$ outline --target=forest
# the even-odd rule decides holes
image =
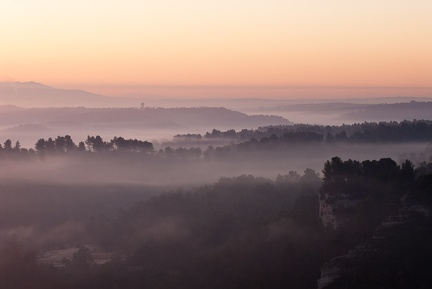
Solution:
[[[430,277],[432,251],[429,244],[432,239],[431,221],[429,217],[432,207],[432,162],[416,167],[408,160],[399,165],[391,159],[356,161],[334,157],[323,165],[322,175],[309,168],[300,174],[294,171],[270,179],[248,175],[220,179],[214,184],[188,189],[182,188],[155,195],[109,215],[104,214],[89,216],[80,220],[82,226],[80,238],[51,240],[40,243],[22,239],[3,241],[0,248],[3,257],[0,263],[1,288],[96,288],[312,288],[316,288],[324,263],[345,253],[356,245],[364,243],[373,247],[343,265],[353,270],[342,271],[338,279],[325,288],[344,288],[355,281],[356,288],[428,288],[432,283]],[[58,264],[39,262],[41,251],[75,243],[76,250],[69,259],[63,258]],[[357,204],[348,210],[335,208],[335,216],[343,221],[340,226],[324,225],[322,203],[335,204],[339,198]],[[396,225],[405,228],[396,235],[388,225],[378,244],[372,243],[380,227],[385,227],[386,220],[405,209],[404,221]],[[89,243],[110,254],[109,261],[98,263]],[[393,265],[380,268],[374,267],[389,262]],[[383,254],[377,252],[376,248],[386,248]],[[47,221],[39,226],[54,226]]]
[[[0,195],[3,201],[0,205],[0,288],[125,288],[345,288],[357,283],[356,288],[428,288],[432,283],[429,277],[432,234],[430,217],[432,206],[432,152],[428,146],[432,136],[432,123],[428,121],[383,122],[336,126],[295,125],[221,131],[215,129],[203,135],[197,134],[176,135],[170,143],[158,143],[115,136],[107,141],[97,134],[75,143],[70,135],[38,139],[33,148],[22,148],[19,141],[6,140],[0,147],[0,157],[3,163]],[[394,144],[400,159],[386,158]],[[304,166],[302,170],[292,168],[296,155]],[[359,154],[360,160],[335,154],[345,152],[352,156]],[[316,167],[305,167],[310,158],[320,165]],[[213,147],[211,140],[230,140]],[[409,152],[414,143],[423,150]],[[400,154],[400,144],[407,147],[405,154]],[[384,157],[374,158],[374,153]]]
[[[2,146],[0,143],[0,153],[7,156],[8,152],[23,155],[34,155],[59,154],[71,152],[110,152],[139,153],[166,158],[217,158],[232,154],[253,151],[267,151],[276,149],[283,150],[294,150],[305,145],[317,145],[331,147],[337,144],[371,144],[432,142],[432,122],[425,120],[415,120],[413,121],[391,122],[382,122],[378,123],[368,122],[349,125],[333,126],[311,125],[301,124],[263,127],[253,130],[244,129],[237,132],[233,129],[222,131],[215,129],[204,134],[178,134],[174,136],[171,142],[158,143],[158,150],[152,142],[135,139],[126,139],[122,137],[114,137],[108,141],[104,141],[101,136],[87,136],[86,140],[75,143],[70,135],[51,137],[47,139],[41,138],[36,142],[34,148],[22,148],[19,140],[14,143],[8,138]]]

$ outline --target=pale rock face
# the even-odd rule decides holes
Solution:
[[[321,289],[330,284],[334,281],[340,277],[341,272],[341,268],[338,266],[334,265],[330,263],[326,263],[321,269],[321,276],[319,280],[318,279],[317,289]]]
[[[333,212],[333,207],[332,205],[327,203],[325,199],[320,199],[320,205],[319,210],[320,218],[325,228],[329,226],[333,228],[337,228],[337,224],[335,216]]]
[[[410,213],[422,214],[425,218],[431,218],[430,210],[420,204],[409,204],[406,200],[407,194],[401,198],[402,205],[398,211],[384,219],[376,229],[373,235],[370,239],[365,242],[358,245],[354,248],[344,255],[338,256],[327,262],[321,268],[321,275],[317,283],[317,288],[322,289],[336,280],[344,273],[351,272],[356,270],[355,264],[365,256],[373,254],[380,251],[381,246],[398,231],[400,226],[410,222]],[[337,196],[327,195],[320,199],[320,218],[325,226],[330,226],[336,229],[344,222],[344,217],[336,213],[338,209],[346,209],[353,208],[359,204],[359,201],[354,200],[349,200],[347,194],[341,194]]]
[[[344,217],[337,213],[338,209],[347,209],[356,207],[360,201],[354,200],[350,200],[348,194],[339,194],[337,195],[325,194],[325,196],[320,199],[320,206],[319,210],[320,218],[324,226],[327,227],[329,226],[335,229],[339,228],[344,222]]]

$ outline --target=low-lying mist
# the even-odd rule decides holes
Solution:
[[[138,153],[116,153],[110,152],[92,153],[88,152],[40,156],[18,160],[8,159],[3,160],[4,166],[0,167],[1,178],[9,183],[24,183],[28,182],[61,185],[86,185],[103,186],[118,185],[157,186],[168,187],[198,185],[214,182],[222,176],[230,177],[243,174],[249,174],[272,178],[279,174],[292,170],[299,171],[309,168],[320,171],[325,161],[336,155],[348,159],[376,159],[388,157],[400,161],[410,155],[424,153],[429,143],[370,144],[344,144],[340,143],[331,145],[321,144],[312,144],[298,145],[283,149],[243,151],[232,151],[216,150],[210,154],[197,155],[193,157],[176,154],[171,155],[166,152],[162,155],[155,154],[151,155]]]
[[[319,216],[320,208],[319,192],[322,187],[323,168],[336,155],[346,159],[358,160],[392,158],[399,163],[408,156],[414,156],[418,162],[429,153],[427,142],[372,144],[308,142],[272,147],[258,146],[253,149],[237,146],[209,148],[205,150],[191,149],[177,149],[153,150],[150,143],[133,140],[115,139],[110,150],[103,147],[112,144],[97,138],[88,138],[89,151],[80,149],[81,143],[69,151],[59,145],[70,138],[58,137],[56,150],[48,150],[51,142],[40,141],[36,152],[15,149],[8,142],[1,154],[0,181],[0,254],[0,273],[12,263],[14,275],[30,274],[27,269],[43,284],[54,284],[50,288],[113,288],[121,283],[121,288],[141,288],[145,285],[154,288],[201,288],[224,288],[238,284],[242,288],[248,288],[260,282],[274,288],[286,288],[287,283],[298,288],[315,288],[323,262],[344,253],[366,237],[360,234],[349,237],[323,226]],[[389,183],[374,176],[375,189],[387,188]],[[400,169],[395,162],[385,159],[378,164],[394,163],[398,174]],[[367,209],[378,210],[375,203]],[[125,145],[135,144],[126,150]]]
[[[1,202],[0,207],[0,227],[13,227],[18,226],[22,229],[6,235],[19,235],[29,231],[27,226],[34,224],[51,225],[60,221],[67,222],[86,219],[96,215],[116,212],[120,207],[127,208],[134,203],[179,187],[188,188],[214,183],[221,177],[232,177],[242,175],[253,175],[273,179],[280,174],[286,174],[290,171],[302,172],[307,168],[320,172],[325,161],[336,155],[346,159],[370,159],[391,158],[400,161],[410,155],[421,155],[427,146],[424,142],[412,144],[359,144],[311,145],[295,146],[288,150],[229,152],[221,152],[209,157],[203,156],[191,159],[165,155],[161,156],[136,153],[103,153],[77,152],[60,155],[35,156],[22,159],[3,159],[0,169],[1,180],[0,191]]]

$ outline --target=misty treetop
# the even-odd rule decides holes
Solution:
[[[154,148],[153,149],[153,144],[147,141],[143,141],[135,139],[125,139],[122,137],[114,137],[110,142],[104,142],[100,136],[92,137],[88,136],[87,140],[85,142],[89,151],[94,151],[98,152],[103,151],[109,151],[116,150],[114,151],[132,152],[136,152],[149,153],[153,152]]]
[[[315,136],[317,141],[324,141],[329,143],[336,142],[350,142],[354,143],[371,142],[393,142],[416,141],[428,141],[432,140],[432,121],[428,120],[420,120],[406,121],[398,122],[367,122],[348,125],[332,126],[301,124],[271,126],[261,127],[255,130],[244,129],[238,132],[232,129],[225,131],[214,129],[210,132],[206,132],[204,135],[198,134],[179,134],[174,137],[174,141],[189,140],[224,139],[229,139],[243,141],[254,139],[267,141],[268,139],[284,141],[284,139],[299,141],[309,140],[309,138],[304,139],[304,135]]]
[[[208,149],[203,152],[205,158],[219,158],[228,159],[231,157],[238,156],[242,152],[266,151],[270,152],[276,150],[287,151],[315,146],[331,147],[340,144],[346,145],[355,144],[375,144],[428,142],[432,141],[432,121],[422,120],[416,121],[391,122],[367,123],[337,126],[308,125],[302,124],[264,127],[254,130],[243,129],[237,132],[233,130],[222,131],[215,129],[202,135],[200,134],[192,134],[176,135],[173,139],[173,143],[166,143],[173,146],[185,144],[193,145],[208,144],[214,143],[220,145],[215,148],[212,144]],[[225,144],[220,143],[225,139]]]
[[[432,141],[432,121],[405,121],[399,122],[366,123],[349,125],[333,126],[305,125],[301,124],[285,126],[262,127],[256,130],[244,129],[238,132],[233,129],[225,131],[214,129],[204,135],[198,134],[175,135],[172,142],[159,144],[157,150],[152,142],[135,139],[126,139],[122,137],[115,137],[107,142],[100,136],[88,136],[86,140],[75,143],[69,135],[46,139],[42,138],[36,142],[34,149],[23,149],[19,141],[14,143],[8,139],[0,148],[2,155],[44,155],[60,154],[72,152],[90,152],[97,153],[110,152],[139,153],[144,156],[151,156],[158,159],[179,160],[234,160],[240,158],[250,158],[249,154],[266,152],[271,153],[278,151],[289,152],[317,150],[317,146],[326,149],[330,149],[339,145],[392,143],[396,144],[407,143],[422,143]]]
[[[77,145],[73,142],[72,138],[68,135],[64,136],[59,136],[53,140],[51,137],[46,140],[42,138],[37,141],[35,145],[35,147],[36,151],[40,153],[44,153],[46,152],[51,153],[55,152],[60,153],[68,152],[77,150],[81,151],[85,150],[83,141],[81,142]]]
[[[362,162],[350,159],[344,161],[338,157],[334,157],[325,163],[323,171],[323,181],[320,190],[320,215],[324,223],[359,238],[365,237],[373,232],[378,224],[386,217],[397,212],[403,204],[403,200],[408,198],[412,200],[423,200],[419,203],[431,209],[430,202],[432,191],[426,192],[432,174],[428,172],[422,167],[415,168],[411,161],[406,160],[399,165],[390,158],[383,158],[379,160],[366,160]]]
[[[108,158],[108,155],[116,155],[120,157],[128,155],[134,156],[139,155],[143,158],[151,157],[155,152],[151,142],[134,139],[126,139],[122,137],[115,137],[109,141],[105,141],[99,135],[95,136],[88,136],[86,140],[75,143],[69,135],[52,138],[40,138],[35,144],[34,149],[22,148],[20,142],[16,140],[15,144],[8,138],[0,147],[0,158],[11,160],[32,160],[36,158],[43,160],[50,157],[61,156],[67,156],[79,158],[81,156],[96,156],[100,155]]]
[[[334,157],[324,164],[323,175],[323,182],[321,191],[321,195],[326,194],[335,195],[343,193],[348,195],[352,198],[365,198],[365,196],[377,196],[391,200],[400,198],[413,183],[415,179],[415,175],[414,166],[411,161],[406,160],[400,165],[390,158],[383,158],[379,160],[366,160],[362,162],[349,159],[345,161],[338,157]]]
[[[35,145],[35,150],[39,153],[63,153],[77,151],[102,152],[112,151],[129,152],[150,153],[154,151],[153,145],[151,142],[134,139],[125,139],[122,137],[115,137],[109,141],[104,141],[99,135],[95,136],[88,136],[85,142],[81,141],[76,145],[70,136],[66,135],[67,136],[59,136],[54,139],[50,138],[46,140],[42,138],[37,141]]]
[[[405,120],[400,122],[395,121],[385,122],[369,122],[350,124],[351,125],[344,124],[339,126],[321,125],[312,125],[302,124],[290,125],[272,126],[260,128],[262,130],[279,135],[289,131],[304,131],[317,133],[323,135],[327,142],[338,141],[347,141],[355,143],[358,142],[382,142],[427,141],[432,140],[432,120],[417,120],[409,121]]]
[[[193,146],[208,146],[203,151],[203,159],[233,159],[241,157],[242,153],[284,151],[305,150],[318,147],[325,148],[332,148],[338,145],[369,144],[395,144],[423,142],[432,142],[432,121],[424,120],[417,121],[389,122],[372,123],[368,122],[358,124],[335,126],[307,125],[303,124],[263,127],[258,129],[235,131],[234,129],[223,131],[215,129],[204,134],[190,134],[176,135],[171,143],[164,143],[173,157],[176,146],[188,145]]]

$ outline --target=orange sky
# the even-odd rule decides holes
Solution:
[[[248,1],[232,0],[207,1],[189,0],[166,0],[154,1],[126,0],[59,1],[49,0],[1,0],[0,5],[0,81],[35,81],[58,87],[86,89],[107,94],[152,93],[156,86],[170,86],[164,91],[171,96],[182,96],[181,90],[175,91],[174,86],[232,86],[263,87],[312,86],[340,87],[404,87],[403,94],[432,95],[432,81],[432,0],[407,1],[403,0],[344,0],[325,1],[321,0],[291,1],[287,0]],[[242,96],[248,96],[248,90],[244,89]],[[281,93],[278,97],[294,95]],[[206,96],[203,89],[200,96]]]

